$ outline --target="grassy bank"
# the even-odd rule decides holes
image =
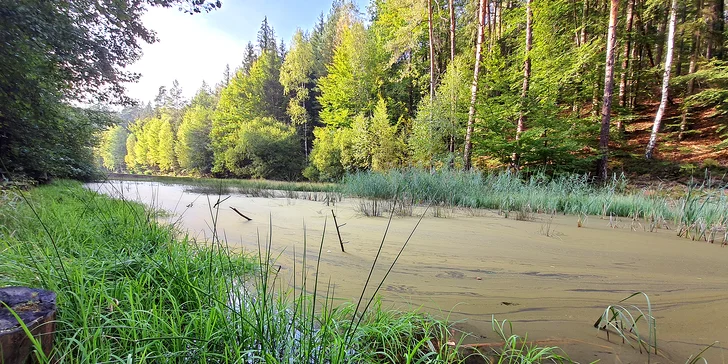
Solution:
[[[298,285],[288,286],[273,265],[267,242],[259,242],[262,248],[257,256],[243,256],[229,252],[224,242],[216,239],[203,246],[187,239],[175,240],[173,229],[156,223],[155,216],[141,205],[112,199],[90,192],[75,182],[62,182],[23,193],[6,191],[0,198],[0,286],[21,285],[50,289],[58,293],[58,322],[53,359],[63,363],[134,362],[197,362],[201,363],[278,362],[304,363],[397,362],[458,362],[455,349],[444,342],[449,328],[443,323],[423,314],[385,311],[375,302],[363,301],[358,313],[353,304],[335,304],[328,285],[315,280],[303,281],[299,277],[312,277],[312,272],[293,272],[299,276]],[[308,257],[310,265],[317,257]]]
[[[728,192],[725,185],[695,185],[687,187],[676,196],[659,188],[651,189],[628,190],[627,180],[615,177],[605,185],[596,185],[585,175],[567,175],[550,178],[538,174],[525,178],[510,173],[490,174],[485,175],[478,172],[440,171],[432,173],[419,170],[395,170],[385,173],[362,172],[348,176],[343,180],[342,193],[379,201],[392,200],[395,196],[409,204],[427,204],[494,209],[504,212],[507,216],[512,212],[523,216],[533,213],[562,213],[580,216],[595,215],[607,217],[624,217],[641,220],[646,228],[652,229],[670,224],[683,236],[708,240],[724,239],[725,229],[728,225]]]
[[[110,174],[108,178],[112,179],[129,181],[134,180],[156,182],[168,184],[176,184],[190,187],[193,191],[203,193],[238,193],[254,195],[260,195],[265,193],[261,191],[304,192],[310,192],[329,193],[338,192],[338,185],[331,183],[301,182],[278,181],[257,179],[229,179],[207,178],[184,177],[139,175],[125,174]]]

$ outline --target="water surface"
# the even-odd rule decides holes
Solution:
[[[627,218],[612,223],[591,216],[580,229],[575,216],[534,215],[530,221],[520,221],[483,210],[448,210],[441,213],[447,218],[435,217],[429,211],[380,291],[382,301],[390,307],[401,309],[420,309],[458,322],[457,327],[474,335],[467,340],[472,343],[496,342],[498,338],[491,331],[491,317],[512,320],[516,333],[527,334],[529,339],[563,347],[572,359],[587,363],[598,359],[608,363],[646,363],[648,357],[611,336],[611,341],[591,326],[606,307],[637,291],[646,292],[652,300],[660,353],[652,362],[684,363],[688,357],[717,340],[723,343],[706,354],[710,363],[726,363],[728,339],[728,247],[678,238],[673,230],[647,232]],[[365,217],[357,212],[358,199],[345,199],[331,207],[319,201],[282,198],[262,198],[234,195],[221,203],[218,211],[210,209],[219,197],[192,192],[183,186],[144,182],[126,182],[114,181],[87,187],[110,195],[140,201],[171,212],[163,219],[176,224],[201,241],[210,237],[213,215],[217,215],[217,228],[230,246],[257,253],[259,236],[264,242],[272,230],[272,249],[280,255],[281,274],[290,279],[295,251],[299,269],[304,236],[307,240],[311,280],[315,271],[313,260],[322,237],[324,242],[319,278],[333,285],[337,299],[357,300],[387,226],[387,217]],[[419,217],[394,217],[372,280],[377,284],[416,224]],[[332,209],[337,216],[347,253],[341,252],[332,217]],[[229,207],[234,207],[253,220],[248,222]]]

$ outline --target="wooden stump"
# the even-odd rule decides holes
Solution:
[[[5,287],[0,289],[0,301],[6,305],[0,304],[0,350],[1,364],[23,364],[36,362],[35,347],[15,317],[5,306],[9,306],[20,318],[35,338],[40,342],[46,357],[50,358],[55,329],[56,307],[56,294],[50,291],[23,287]]]

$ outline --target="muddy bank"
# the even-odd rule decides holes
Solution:
[[[531,222],[506,219],[491,211],[447,211],[448,218],[425,217],[380,292],[383,301],[390,306],[402,309],[421,309],[460,322],[457,327],[474,334],[469,342],[489,342],[497,340],[490,327],[491,316],[513,321],[517,333],[528,334],[529,339],[559,343],[573,359],[583,362],[647,362],[647,356],[613,338],[611,343],[591,326],[605,307],[636,291],[645,291],[652,299],[661,357],[653,361],[683,363],[690,355],[716,340],[728,344],[728,248],[677,238],[674,231],[659,230],[653,233],[632,230],[627,219],[611,229],[608,221],[591,216],[582,228],[577,228],[577,218],[573,216],[535,216]],[[357,300],[387,225],[387,219],[366,217],[356,212],[358,200],[346,199],[332,207],[321,202],[278,198],[256,198],[234,195],[222,203],[217,214],[217,226],[229,243],[247,251],[257,251],[258,236],[266,240],[272,222],[272,248],[280,255],[281,274],[289,278],[293,271],[294,249],[299,270],[305,230],[311,280],[315,269],[313,260],[323,235],[324,243],[319,279],[330,282],[340,300]],[[144,182],[114,182],[105,184],[89,184],[89,188],[143,202],[172,212],[163,219],[177,223],[200,240],[209,237],[212,224],[211,206],[218,197],[186,192],[183,187]],[[416,216],[393,219],[373,281],[378,282],[417,222]],[[346,245],[346,253],[341,252],[331,216],[331,208],[336,213]],[[707,354],[710,363],[724,363],[728,350],[714,349]],[[248,222],[229,207],[234,207],[253,220]]]

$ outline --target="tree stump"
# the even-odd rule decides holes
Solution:
[[[55,329],[56,307],[56,294],[51,291],[22,287],[5,287],[0,289],[0,301],[6,305],[0,304],[0,358],[0,364],[24,364],[37,362],[34,345],[15,317],[5,306],[9,306],[20,318],[35,338],[40,342],[46,357],[50,358]]]

